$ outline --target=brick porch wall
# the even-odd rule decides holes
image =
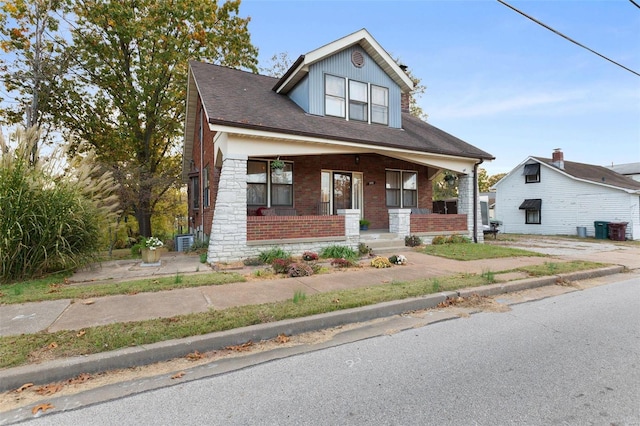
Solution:
[[[345,237],[345,216],[247,216],[247,241],[290,239],[336,237]]]
[[[411,214],[411,234],[415,234],[429,232],[436,232],[440,233],[453,232],[467,232],[467,214],[458,214],[454,215],[448,214]]]

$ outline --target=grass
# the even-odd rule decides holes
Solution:
[[[493,245],[485,244],[457,243],[453,244],[428,245],[419,250],[425,254],[449,258],[451,259],[464,261],[484,259],[489,259],[509,257],[531,256],[544,257],[547,255],[530,251]]]
[[[93,327],[80,331],[63,331],[52,333],[41,332],[27,335],[0,337],[0,368],[13,367],[43,360],[98,353],[133,346],[233,329],[241,327],[370,305],[383,302],[466,288],[471,288],[492,283],[498,273],[517,271],[526,272],[532,275],[548,275],[552,269],[554,274],[586,269],[593,269],[604,265],[597,263],[576,261],[564,263],[525,267],[512,270],[492,273],[474,274],[469,273],[404,282],[398,281],[378,286],[308,295],[300,291],[295,293],[293,298],[282,302],[235,307],[222,310],[197,313],[166,318]],[[191,277],[185,276],[185,282]]]
[[[71,285],[67,281],[70,274],[57,274],[41,279],[20,282],[0,286],[0,303],[5,304],[12,304],[50,300],[69,299],[83,299],[122,294],[133,294],[145,292],[154,292],[191,287],[226,284],[228,283],[246,281],[245,277],[237,273],[215,272],[207,274],[189,275],[176,274],[175,276],[155,277],[146,279],[116,283]]]

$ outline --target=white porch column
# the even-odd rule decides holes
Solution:
[[[401,237],[405,237],[410,235],[410,219],[411,209],[388,209],[389,219],[389,232],[397,234]]]
[[[246,198],[247,186],[246,182],[247,164],[247,155],[229,155],[223,159],[218,189],[215,202],[215,206],[209,243],[207,262],[212,263],[242,258],[245,254],[247,245],[247,221]]]
[[[357,247],[360,241],[359,223],[360,217],[360,209],[338,209],[336,214],[345,216],[345,237],[347,241],[347,244],[353,248]]]
[[[476,204],[474,198],[474,178],[472,171],[469,175],[458,175],[458,214],[467,214],[467,222],[468,236],[473,240],[474,205],[476,208],[476,212],[475,216],[476,220],[476,236],[478,243],[484,243],[484,235],[482,229],[482,219],[479,204]]]

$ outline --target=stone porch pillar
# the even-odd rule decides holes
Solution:
[[[482,219],[479,204],[476,205],[474,198],[474,180],[473,171],[470,174],[458,176],[458,214],[467,214],[467,222],[468,236],[473,240],[474,207],[476,207],[476,237],[478,243],[484,243],[484,235],[482,229]]]
[[[397,235],[403,238],[410,235],[410,219],[411,209],[388,209],[389,219],[389,232]]]
[[[239,259],[245,255],[247,244],[247,218],[246,199],[247,185],[246,181],[247,165],[247,155],[228,155],[223,160],[212,222],[211,233],[209,241],[207,262],[211,263],[228,261],[230,259]]]

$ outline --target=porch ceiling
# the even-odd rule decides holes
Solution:
[[[227,128],[225,132],[217,126],[213,126],[218,136],[214,142],[216,146],[216,157],[220,154],[224,156],[269,157],[311,155],[373,153],[439,169],[445,169],[464,174],[472,172],[476,159],[451,156],[407,150],[401,150],[383,146],[305,137],[301,136],[283,135],[278,137],[261,135],[259,131],[252,132],[242,128],[242,133],[232,133]],[[216,164],[221,164],[221,158],[216,158]]]

